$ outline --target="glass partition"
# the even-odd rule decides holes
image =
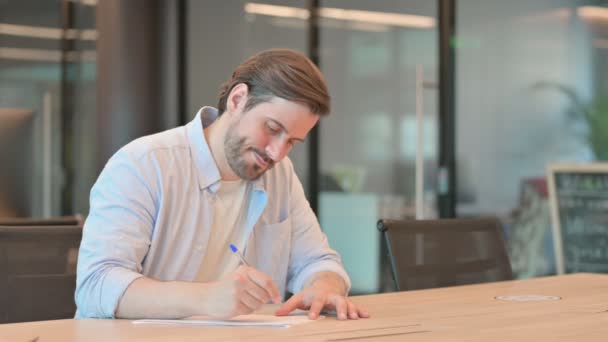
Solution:
[[[353,293],[371,293],[380,291],[391,284],[383,279],[382,260],[381,236],[376,228],[377,219],[430,218],[435,217],[435,177],[437,162],[438,136],[437,107],[438,41],[437,10],[435,2],[407,1],[327,1],[320,9],[320,65],[327,78],[333,98],[332,114],[320,124],[320,153],[321,189],[319,201],[319,218],[332,246],[340,252],[347,270],[353,279]],[[418,211],[416,215],[418,193]]]
[[[21,157],[13,160],[11,167],[18,171],[12,181],[24,185],[11,193],[11,199],[6,199],[2,216],[15,216],[49,217],[88,211],[88,192],[95,176],[89,161],[92,151],[92,134],[95,130],[91,122],[95,113],[95,3],[70,1],[41,1],[24,0],[0,3],[0,109],[15,109],[32,113],[26,132],[13,141],[13,151]],[[6,115],[0,115],[0,125],[10,125]],[[10,178],[3,181],[11,182]]]
[[[499,215],[503,219],[510,246],[512,263],[516,277],[523,278],[555,273],[547,194],[546,171],[548,164],[558,162],[587,162],[608,157],[605,141],[608,135],[604,121],[608,120],[606,83],[607,67],[608,10],[605,2],[550,0],[528,1],[492,1],[460,0],[457,7],[456,72],[456,133],[458,191],[457,212],[459,216]],[[589,121],[584,113],[588,110],[602,112],[597,122]]]

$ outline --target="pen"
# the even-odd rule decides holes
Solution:
[[[229,246],[233,253],[239,258],[241,263],[246,266],[250,266],[249,265],[245,260],[243,256],[239,251],[237,247],[233,244],[230,244]]]
[[[234,244],[230,244],[229,246],[231,250],[239,259],[242,265],[249,266],[250,266],[245,260],[243,256],[238,249]],[[281,302],[281,298],[278,294],[278,291],[277,294],[272,300],[275,304],[280,304]]]

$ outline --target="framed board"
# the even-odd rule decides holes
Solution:
[[[608,273],[608,163],[592,163],[590,164],[555,164],[548,167],[547,174],[557,273],[559,274],[579,272]]]

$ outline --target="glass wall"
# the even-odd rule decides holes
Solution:
[[[545,175],[547,165],[558,162],[586,162],[605,158],[606,145],[596,146],[589,140],[590,131],[598,128],[586,122],[580,106],[600,106],[606,99],[606,58],[608,19],[607,2],[595,1],[543,0],[533,1],[519,0],[507,1],[460,0],[457,5],[456,73],[456,127],[458,216],[500,215],[508,234],[514,273],[521,278],[554,273],[553,251]]]
[[[332,98],[332,114],[320,122],[320,145],[321,192],[319,200],[319,219],[333,246],[342,254],[346,266],[353,276],[355,292],[377,292],[380,288],[380,235],[375,227],[377,219],[411,217],[415,216],[416,168],[417,146],[425,178],[420,183],[426,217],[434,217],[434,178],[437,156],[437,27],[435,2],[411,1],[326,1],[320,9],[320,66],[328,81]],[[292,48],[307,54],[308,14],[306,1],[218,1],[188,1],[188,108],[191,118],[202,105],[215,105],[219,87],[230,75],[234,67],[247,57],[261,50],[274,47]],[[307,144],[301,144],[290,154],[303,185],[308,191],[308,165]],[[425,129],[418,146],[418,121]],[[416,121],[417,107],[421,120]]]
[[[521,278],[554,273],[545,173],[548,164],[561,161],[582,162],[608,159],[607,140],[590,141],[590,135],[608,137],[603,124],[590,125],[581,113],[581,108],[605,112],[608,104],[608,0],[458,0],[456,10],[456,94],[457,216],[499,215],[504,221],[515,274]],[[333,113],[320,121],[320,170],[319,219],[332,244],[341,253],[354,281],[354,292],[374,292],[382,289],[381,242],[374,225],[379,218],[436,218],[436,171],[438,151],[438,40],[437,1],[399,1],[327,0],[319,10],[319,62],[330,86]],[[88,212],[88,193],[99,171],[95,167],[96,104],[95,1],[0,1],[0,163],[0,215],[53,216]],[[304,0],[202,1],[187,0],[186,83],[186,106],[189,119],[204,105],[216,106],[218,89],[235,67],[251,54],[273,47],[287,47],[308,54],[308,2]],[[298,145],[290,155],[299,176],[308,191],[308,144]]]
[[[260,51],[271,48],[290,48],[307,54],[308,24],[308,13],[305,0],[278,1],[264,1],[250,2],[241,0],[235,1],[224,1],[220,0],[202,1],[190,0],[187,4],[188,8],[187,75],[187,105],[189,117],[193,117],[202,106],[217,106],[217,97],[221,84],[228,80],[234,68],[250,56]],[[297,173],[306,190],[308,176],[307,143],[295,145],[290,155]]]
[[[5,131],[18,126],[20,134],[4,134],[0,137],[3,155],[8,161],[2,167],[0,178],[0,211],[3,216],[21,216],[48,217],[88,211],[86,196],[92,184],[93,171],[88,170],[87,159],[91,154],[89,134],[95,130],[88,122],[95,116],[95,54],[94,7],[83,2],[61,1],[24,1],[0,2],[0,130]],[[13,114],[17,111],[30,114]]]
[[[320,10],[320,65],[327,78],[333,98],[332,115],[320,122],[320,153],[321,191],[319,201],[319,218],[332,246],[340,252],[347,270],[353,279],[353,293],[376,293],[391,282],[383,282],[381,234],[375,229],[378,218],[392,219],[412,218],[416,216],[416,194],[421,193],[418,217],[435,218],[435,177],[437,161],[437,103],[438,45],[437,8],[434,1],[323,1]],[[420,162],[417,170],[417,156]]]
[[[97,73],[96,52],[96,7],[92,1],[72,2],[71,8],[72,30],[81,38],[72,40],[72,45],[68,46],[72,58],[70,59],[64,75],[66,93],[64,100],[64,118],[69,117],[66,123],[65,131],[68,135],[65,140],[64,150],[69,181],[65,185],[64,204],[65,202],[64,214],[77,213],[87,215],[89,208],[89,192],[95,181],[100,171],[97,164],[98,160],[95,156],[97,152],[95,143],[97,139],[96,134],[97,130],[96,125],[97,108],[96,103],[97,96],[96,78]]]
[[[60,189],[51,185],[51,181],[60,177],[60,148],[61,135],[57,134],[60,121],[58,117],[61,77],[60,58],[61,54],[60,5],[59,1],[51,1],[40,4],[36,12],[30,10],[35,7],[35,1],[24,1],[20,2],[5,2],[0,5],[0,79],[0,107],[4,110],[17,109],[29,112],[27,119],[22,118],[20,123],[11,123],[10,115],[3,111],[0,123],[5,131],[17,125],[21,126],[22,133],[18,135],[1,135],[4,140],[9,138],[13,141],[2,141],[3,156],[21,154],[20,158],[12,158],[3,167],[2,180],[3,212],[4,216],[18,216],[39,215],[57,210],[52,201],[58,198]],[[16,183],[20,186],[14,187],[10,185]]]

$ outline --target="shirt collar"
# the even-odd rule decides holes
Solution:
[[[204,189],[209,188],[213,192],[217,191],[221,178],[219,170],[210,150],[204,134],[203,130],[214,122],[219,116],[218,110],[214,107],[206,106],[200,109],[193,120],[189,122],[186,126],[190,150],[198,172],[198,180],[200,189]],[[266,174],[265,174],[257,180],[252,182],[255,190],[265,191],[265,180]]]

